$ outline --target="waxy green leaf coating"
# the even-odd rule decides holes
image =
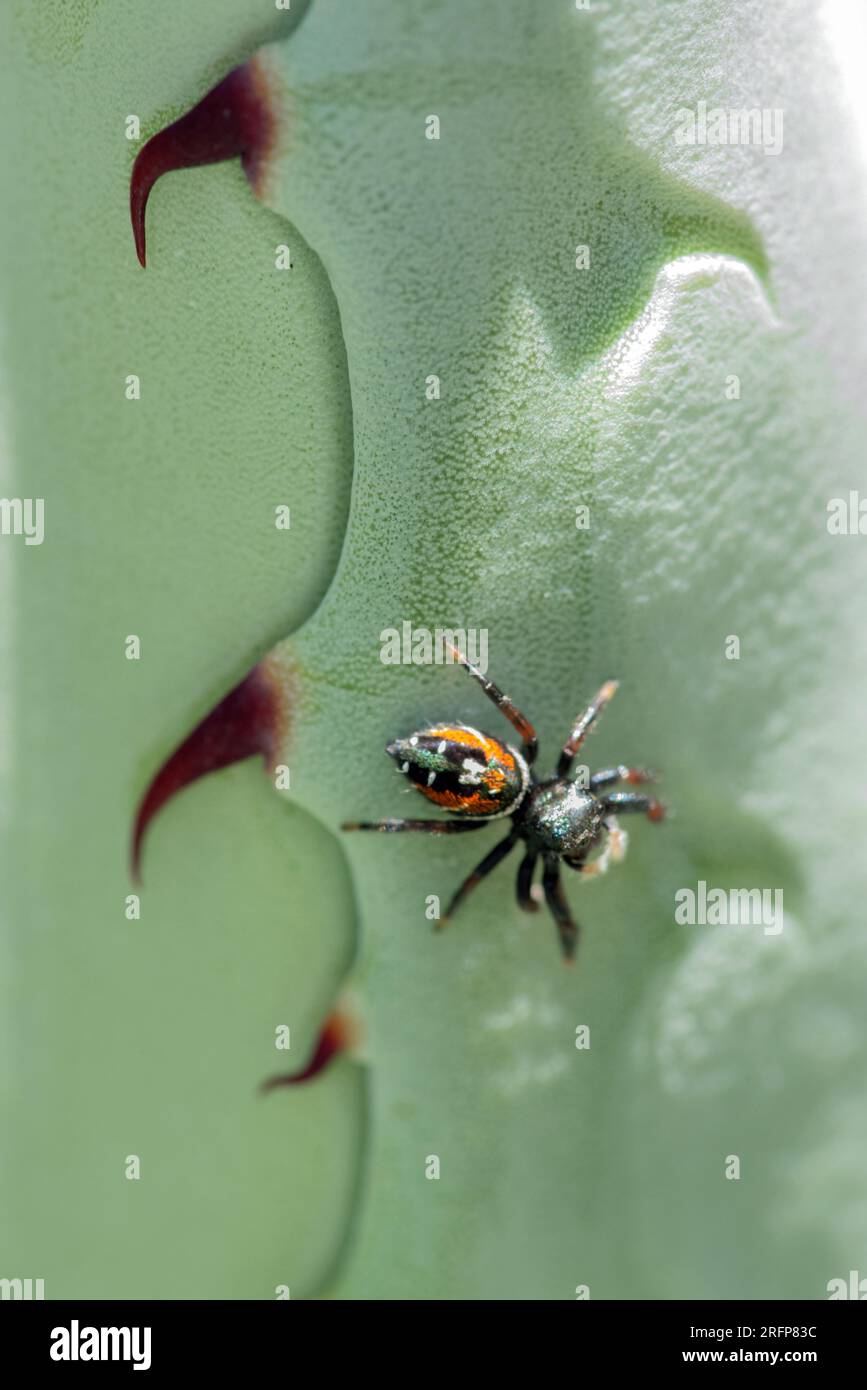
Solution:
[[[183,110],[255,46],[225,3],[196,18],[149,17],[133,60],[89,88],[95,174],[86,201],[48,139],[26,180],[36,207],[56,208],[58,177],[80,218],[62,268],[49,255],[56,219],[29,214],[35,240],[4,299],[21,336],[13,430],[20,452],[98,532],[37,555],[56,605],[76,578],[85,596],[57,635],[26,578],[16,647],[22,746],[48,745],[15,786],[32,833],[21,879],[43,935],[15,920],[20,997],[41,1000],[15,1034],[20,1256],[29,1266],[35,1229],[60,1291],[267,1296],[277,1283],[361,1298],[571,1298],[581,1284],[595,1297],[816,1297],[863,1257],[863,947],[855,909],[862,893],[860,554],[857,538],[828,536],[825,503],[859,483],[863,231],[852,216],[855,158],[842,143],[831,61],[802,7],[679,3],[583,12],[562,4],[317,2],[294,32],[262,51],[281,101],[281,135],[262,208],[232,168],[173,175],[151,196],[147,275],[134,262],[122,216],[120,108]],[[550,922],[518,915],[508,872],[490,879],[442,937],[431,934],[424,899],[450,893],[487,845],[383,837],[338,841],[339,821],[406,810],[384,743],[432,718],[461,718],[504,733],[478,690],[456,669],[383,666],[379,633],[403,623],[487,628],[491,674],[534,719],[550,766],[578,708],[608,674],[621,690],[587,757],[658,764],[677,817],[661,832],[635,825],[627,864],[596,886],[568,885],[584,933],[575,972],[560,969]],[[302,693],[287,748],[293,809],[281,815],[252,767],[219,774],[174,803],[152,832],[141,923],[124,923],[121,822],[153,765],[284,630],[274,657]],[[303,1055],[347,970],[353,921],[358,929],[353,985],[366,1028],[365,1069],[342,1062],[307,1091],[253,1099],[275,1024],[289,1020]],[[786,111],[783,151],[676,146],[676,111],[701,100]],[[785,931],[676,926],[674,892],[698,883],[784,889]],[[27,71],[68,150],[88,63],[122,23],[95,6],[74,47]],[[144,623],[147,659],[134,671],[114,652]],[[270,529],[269,507],[292,505],[291,549]],[[45,344],[67,387],[44,407]],[[299,248],[289,284],[273,269],[274,244]],[[51,648],[55,681],[25,638],[32,625]],[[123,1154],[142,1150],[145,1179],[123,1183]],[[123,402],[122,374],[141,369],[142,401]],[[723,1177],[730,1154],[741,1157],[741,1180]],[[176,1260],[178,1212],[191,1237]],[[24,331],[39,293],[43,326]],[[37,42],[19,17],[20,51]],[[80,353],[95,318],[103,335]]]

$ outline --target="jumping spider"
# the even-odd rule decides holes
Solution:
[[[525,842],[525,852],[517,873],[517,902],[526,911],[537,910],[531,884],[538,859],[543,861],[542,884],[547,905],[555,920],[565,961],[573,961],[578,933],[560,879],[560,861],[588,876],[605,872],[609,858],[623,859],[626,837],[615,821],[615,813],[645,813],[651,821],[660,821],[666,813],[661,802],[644,794],[604,790],[619,782],[637,786],[655,780],[651,771],[620,765],[591,774],[586,789],[569,776],[574,760],[593,724],[617,690],[617,681],[607,681],[579,718],[560,755],[555,775],[540,782],[531,770],[537,754],[537,735],[532,725],[513,703],[454,647],[452,657],[472,675],[521,736],[521,752],[493,736],[461,724],[441,724],[389,743],[386,750],[411,782],[426,798],[461,818],[454,820],[393,819],[343,824],[343,830],[416,831],[442,835],[481,829],[489,821],[508,816],[512,820],[508,835],[493,848],[457,890],[438,926],[444,926],[470,891],[502,861],[520,839]],[[588,856],[605,840],[602,855],[588,863]]]

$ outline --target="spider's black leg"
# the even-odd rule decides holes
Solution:
[[[653,770],[620,765],[616,767],[602,770],[592,775],[589,780],[589,786],[592,791],[596,791],[623,781],[630,785],[640,785],[657,781],[657,775]]]
[[[560,877],[559,861],[557,857],[545,858],[543,878],[544,891],[547,904],[555,920],[559,934],[563,956],[566,963],[571,963],[574,957],[577,943],[578,928],[571,914],[562,885]]]
[[[518,905],[527,912],[537,912],[538,904],[532,896],[532,880],[538,857],[534,851],[527,851],[519,867],[516,886]]]
[[[567,742],[564,746],[557,765],[557,776],[562,777],[568,775],[575,757],[580,749],[590,729],[608,703],[612,699],[618,688],[618,682],[610,679],[602,687],[577,721]]]
[[[489,821],[480,818],[475,820],[468,819],[451,821],[428,819],[388,819],[371,822],[347,822],[342,824],[341,829],[345,831],[355,831],[359,830],[387,832],[419,831],[439,835],[454,834],[484,828]]]
[[[651,821],[661,821],[665,816],[665,806],[658,799],[639,794],[623,792],[615,792],[602,799],[602,804],[606,812],[611,814],[632,813],[645,813]]]
[[[532,724],[517,708],[511,700],[492,682],[487,679],[456,647],[449,645],[449,650],[454,660],[473,676],[479,683],[489,698],[512,724],[522,738],[522,755],[529,766],[534,762],[538,749],[538,741],[536,732]]]
[[[492,849],[466,879],[453,896],[444,915],[435,925],[435,929],[441,929],[446,925],[466,896],[503,860],[513,847],[518,837],[517,830],[511,830],[509,834]]]

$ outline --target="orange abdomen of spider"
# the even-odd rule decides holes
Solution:
[[[455,814],[490,818],[515,811],[527,788],[530,774],[521,755],[497,738],[467,726],[443,724],[421,731],[388,744],[387,751],[410,781],[429,801]]]

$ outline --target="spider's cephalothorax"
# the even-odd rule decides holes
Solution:
[[[588,876],[604,872],[610,858],[622,859],[627,839],[614,818],[619,813],[642,813],[657,822],[665,815],[663,804],[651,796],[609,789],[619,782],[637,786],[655,779],[650,771],[620,765],[592,774],[586,787],[570,776],[574,760],[595,721],[618,687],[614,680],[606,683],[577,721],[561,753],[554,776],[539,782],[531,770],[537,751],[537,737],[531,724],[502,692],[455,649],[452,655],[481,685],[523,738],[520,752],[492,736],[458,723],[441,724],[390,743],[386,750],[407,777],[429,800],[453,813],[455,820],[398,819],[344,824],[345,830],[410,831],[449,834],[482,828],[488,820],[508,816],[511,820],[510,832],[489,853],[456,892],[438,926],[443,927],[467,894],[503,860],[520,839],[526,848],[517,875],[517,898],[522,909],[536,911],[531,882],[539,859],[543,865],[542,883],[545,899],[557,925],[564,959],[574,958],[578,932],[560,880],[560,861]],[[588,857],[601,846],[602,852],[592,861]]]

